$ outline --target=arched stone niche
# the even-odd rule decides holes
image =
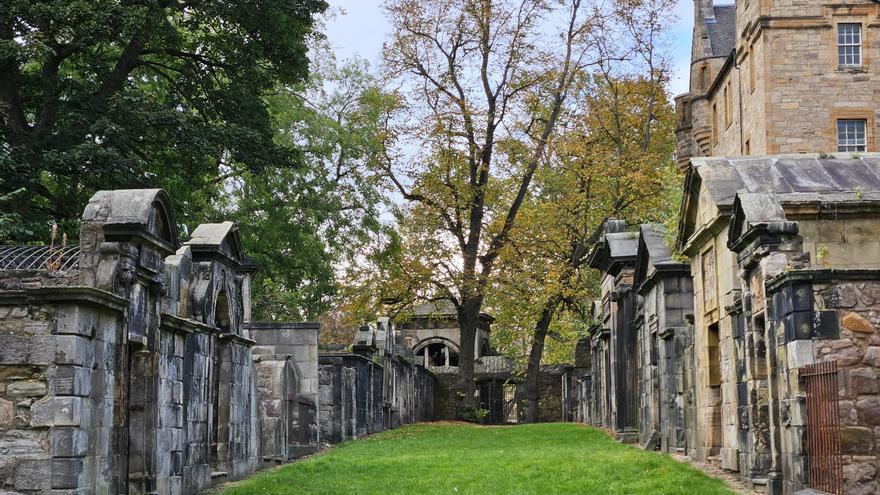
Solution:
[[[83,213],[80,236],[80,259],[81,279],[84,285],[93,285],[124,297],[135,299],[134,303],[141,301],[132,289],[135,281],[140,281],[141,286],[156,294],[162,291],[161,275],[165,257],[174,253],[178,246],[177,229],[170,198],[164,190],[158,189],[99,191],[93,195]]]
[[[213,327],[222,328],[224,333],[245,336],[244,325],[250,318],[250,308],[248,302],[251,270],[243,253],[237,226],[232,221],[215,224],[202,224],[195,229],[191,239],[183,244],[191,250],[193,261],[193,276],[191,305],[193,318]]]
[[[127,241],[134,237],[138,237],[142,240],[156,245],[171,254],[178,246],[177,229],[170,198],[163,189],[131,189],[127,190],[97,191],[90,199],[82,216],[83,226],[100,225],[104,233],[104,240],[116,242]]]

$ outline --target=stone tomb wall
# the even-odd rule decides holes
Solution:
[[[257,385],[260,397],[260,416],[264,450],[263,454],[264,460],[282,462],[315,452],[320,442],[318,419],[319,415],[317,350],[318,346],[318,325],[311,323],[252,323],[249,327],[252,337],[258,343],[253,349],[258,374]]]
[[[240,478],[262,466],[261,451],[273,451],[274,437],[262,437],[251,339],[247,327],[250,317],[250,268],[243,254],[235,225],[230,223],[200,225],[182,246],[177,241],[169,198],[162,190],[98,191],[84,212],[78,255],[69,264],[37,263],[38,269],[22,270],[30,262],[6,263],[0,273],[0,491],[11,493],[194,493],[223,480]],[[48,260],[65,255],[59,250],[44,252]]]
[[[778,378],[770,381],[769,400],[769,435],[780,440],[768,449],[771,472],[779,472],[784,491],[788,493],[809,485],[810,455],[806,428],[807,416],[804,377],[799,376],[803,365],[834,361],[837,365],[838,398],[844,494],[872,494],[880,492],[880,333],[878,329],[880,309],[880,271],[841,271],[833,275],[828,271],[790,271],[769,284],[768,295],[773,302],[768,334],[771,372],[774,367]],[[802,320],[810,322],[807,326],[798,324]]]
[[[740,191],[734,204],[728,230],[709,240],[713,246],[701,252],[697,273],[691,280],[682,271],[659,272],[644,283],[641,269],[636,269],[635,284],[644,300],[627,327],[638,335],[637,353],[629,365],[639,371],[639,437],[644,447],[683,452],[694,458],[716,463],[769,494],[791,494],[817,485],[819,477],[810,470],[827,468],[840,458],[842,494],[880,494],[880,270],[865,267],[877,265],[874,252],[864,248],[856,259],[849,246],[837,250],[832,268],[812,263],[810,243],[824,243],[825,237],[815,237],[812,217],[798,222],[786,219],[784,210],[769,197],[752,197]],[[607,411],[609,385],[620,369],[609,364],[606,335],[613,339],[614,325],[592,328],[592,364],[589,380],[582,380],[579,395],[583,421],[620,432]],[[735,260],[734,269],[724,269],[723,284],[713,278],[722,276],[705,261],[721,236],[724,242],[723,258]],[[833,362],[836,368],[822,370],[830,390],[808,399],[808,389],[816,383],[807,366]],[[811,444],[810,434],[834,434],[834,422],[839,422],[840,454],[836,457],[829,441],[822,447]],[[859,219],[835,214],[843,227],[860,224]],[[814,407],[839,411],[821,415],[808,409]],[[723,297],[705,292],[724,285]],[[821,230],[836,240],[835,228]],[[722,322],[713,330],[705,321]],[[755,204],[770,205],[760,211]],[[865,238],[853,236],[856,244]]]

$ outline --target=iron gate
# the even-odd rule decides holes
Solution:
[[[842,464],[840,452],[840,428],[838,402],[838,384],[837,361],[832,361],[807,365],[800,369],[800,375],[804,380],[806,392],[806,429],[809,470],[809,487],[833,494],[842,494]]]

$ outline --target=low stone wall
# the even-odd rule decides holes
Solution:
[[[318,421],[320,404],[318,396],[318,325],[313,323],[274,323],[253,323],[248,326],[252,336],[257,343],[253,351],[256,357],[258,376],[257,382],[261,400],[260,415],[261,432],[264,446],[263,457],[265,461],[282,462],[315,452],[320,444],[320,437]]]
[[[379,356],[374,354],[370,357],[358,354],[325,354],[319,356],[319,392],[321,407],[318,423],[322,442],[334,444],[405,424],[433,420],[433,407],[435,379],[433,374],[420,365],[415,365],[400,355],[387,356],[384,360],[384,365],[377,363]]]

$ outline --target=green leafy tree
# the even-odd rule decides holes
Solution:
[[[597,47],[604,55],[581,87],[583,108],[554,143],[544,165],[536,174],[536,187],[526,201],[499,263],[499,275],[493,287],[492,302],[498,307],[495,335],[517,345],[506,348],[525,365],[526,422],[535,422],[539,416],[541,362],[569,360],[576,340],[587,332],[586,307],[598,293],[598,277],[585,265],[602,223],[612,217],[625,217],[634,222],[664,220],[674,207],[665,202],[668,182],[677,182],[674,162],[674,112],[665,89],[668,71],[663,58],[663,38],[674,4],[668,0],[626,1],[614,3],[615,24],[609,27],[616,35],[597,40]]]
[[[474,341],[480,315],[499,254],[508,241],[536,171],[551,142],[569,113],[573,88],[582,69],[596,61],[590,34],[600,31],[606,16],[581,0],[558,2],[539,0],[444,0],[440,1],[396,0],[386,3],[394,33],[384,49],[386,74],[399,84],[404,111],[392,128],[400,146],[390,155],[384,172],[405,203],[401,225],[403,248],[399,276],[386,293],[389,299],[413,302],[418,299],[449,299],[457,310],[462,345],[458,381],[463,411],[473,406],[475,386],[473,382],[474,346],[465,344]],[[518,141],[518,146],[502,149],[508,141]]]
[[[338,277],[347,278],[375,248],[376,240],[385,236],[387,228],[380,222],[383,200],[373,162],[384,155],[385,122],[397,103],[394,95],[384,93],[365,61],[356,59],[338,65],[325,43],[316,43],[312,48],[316,61],[309,81],[293,86],[282,86],[266,99],[276,134],[275,143],[283,148],[299,150],[301,166],[297,168],[271,165],[256,173],[243,165],[238,168],[228,168],[221,177],[224,194],[216,203],[219,207],[215,217],[238,220],[247,252],[261,268],[254,287],[255,317],[268,320],[290,320],[313,319],[338,303]]]
[[[0,3],[0,114],[0,195],[24,190],[19,200],[4,205],[25,224],[12,231],[3,223],[4,237],[18,242],[45,238],[52,222],[60,223],[62,230],[76,234],[75,223],[87,198],[97,189],[154,186],[168,188],[186,224],[203,218],[217,194],[216,178],[224,167],[244,168],[256,175],[271,167],[294,168],[302,159],[296,149],[278,144],[263,94],[281,84],[302,82],[308,73],[307,42],[314,35],[314,16],[327,8],[324,0],[267,0],[256,2],[232,2],[220,0],[10,0]]]

